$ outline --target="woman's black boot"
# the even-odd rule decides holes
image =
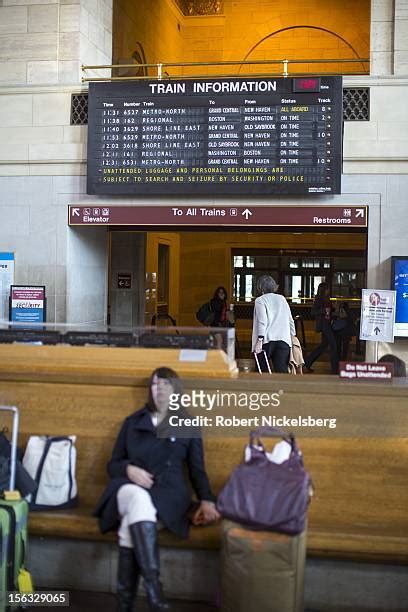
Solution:
[[[136,560],[133,549],[124,547],[119,547],[117,582],[117,588],[118,612],[132,612],[133,608],[133,603],[138,586],[139,576],[140,572]]]
[[[159,553],[157,537],[157,526],[155,522],[149,521],[142,521],[130,525],[129,528],[134,548],[134,554],[144,580],[145,588],[149,605],[151,611],[156,612],[165,612],[171,609],[169,603],[165,600],[162,588],[159,578],[160,571],[159,560]]]

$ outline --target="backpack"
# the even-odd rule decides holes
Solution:
[[[38,510],[76,507],[78,502],[77,485],[75,476],[76,458],[76,450],[75,446],[76,436],[30,436],[23,459],[23,465],[37,484],[37,490],[30,500],[30,510]]]
[[[214,321],[215,315],[211,307],[211,302],[206,302],[199,308],[196,314],[197,320],[204,325],[208,326],[212,325]]]

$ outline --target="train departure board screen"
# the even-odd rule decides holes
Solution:
[[[293,194],[340,194],[342,155],[342,77],[305,77],[294,78],[138,81],[126,83],[89,83],[88,155],[88,193],[105,195],[194,194],[198,195]]]

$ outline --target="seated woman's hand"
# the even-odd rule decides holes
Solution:
[[[130,481],[144,488],[149,489],[153,486],[154,482],[154,478],[152,474],[145,470],[136,466],[129,464],[126,469],[127,476]]]
[[[197,510],[193,516],[192,523],[197,526],[200,525],[206,525],[215,522],[221,518],[221,516],[218,512],[214,503],[209,501],[201,501],[199,508]]]

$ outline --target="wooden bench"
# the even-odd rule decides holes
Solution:
[[[315,437],[299,437],[299,442],[317,491],[310,507],[307,551],[312,556],[408,564],[408,489],[406,481],[408,470],[408,387],[399,380],[389,384],[347,383],[325,376],[297,377],[277,375],[270,378],[249,375],[235,380],[186,379],[186,389],[203,389],[208,392],[226,391],[247,394],[280,390],[282,398],[280,413],[320,410],[345,423],[344,435],[328,430]],[[24,445],[30,434],[77,434],[77,476],[80,498],[79,508],[68,511],[30,513],[29,526],[31,535],[91,540],[114,541],[115,534],[102,536],[91,513],[107,481],[106,467],[117,432],[125,416],[144,404],[146,396],[146,376],[131,375],[131,354],[115,363],[115,349],[95,349],[106,352],[105,366],[83,360],[80,368],[75,360],[63,370],[56,364],[55,352],[49,356],[48,368],[38,368],[34,361],[16,371],[14,363],[6,360],[4,347],[0,346],[0,385],[3,403],[16,404],[21,410],[20,445]],[[207,437],[205,442],[207,469],[214,491],[218,492],[234,466],[240,462],[247,436]],[[189,540],[181,540],[166,532],[160,533],[163,546],[217,549],[220,543],[219,526],[192,528]]]

